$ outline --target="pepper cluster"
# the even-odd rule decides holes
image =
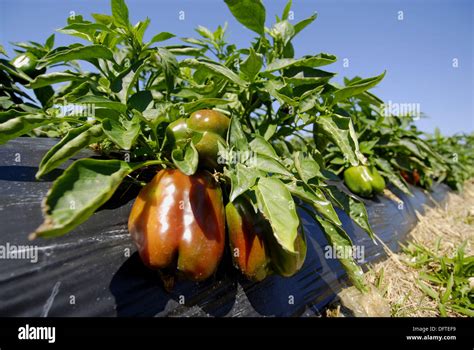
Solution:
[[[224,206],[223,194],[219,184],[208,171],[220,167],[217,163],[219,142],[225,143],[225,138],[230,121],[228,117],[219,112],[211,110],[201,110],[193,113],[188,119],[181,118],[170,124],[166,131],[169,147],[173,149],[191,140],[199,153],[199,169],[194,175],[188,176],[176,169],[164,169],[158,172],[150,183],[143,188],[137,198],[130,213],[128,228],[144,264],[151,268],[182,275],[191,280],[200,281],[207,279],[215,272],[224,253],[226,238],[226,222],[233,263],[247,278],[259,281],[274,273],[284,276],[291,276],[301,268],[306,255],[306,243],[302,234],[298,235],[295,242],[295,252],[288,252],[278,244],[273,234],[271,226],[261,213],[255,210],[250,199],[243,195]]]

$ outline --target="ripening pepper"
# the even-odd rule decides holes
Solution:
[[[191,138],[193,135],[192,131],[187,127],[186,118],[180,118],[169,124],[166,130],[166,135],[169,143],[173,148],[181,145],[186,142],[186,140]]]
[[[228,229],[231,252],[234,264],[248,279],[258,281],[265,279],[271,273],[270,264],[270,259],[266,240],[268,235],[272,235],[271,228],[267,222],[260,213],[255,213],[251,204],[245,197],[241,196],[226,205],[226,221]]]
[[[210,132],[204,132],[197,142],[194,143],[195,147],[198,152],[199,156],[199,164],[203,167],[209,169],[215,169],[219,168],[218,160],[219,152],[219,148],[218,144],[221,143],[222,145],[226,144],[225,140],[217,134]]]
[[[187,121],[187,124],[190,129],[200,132],[211,132],[217,134],[223,138],[225,138],[230,124],[230,119],[225,115],[217,111],[206,109],[197,111],[191,114]]]
[[[284,249],[277,241],[273,235],[268,239],[270,255],[272,262],[272,270],[276,273],[284,277],[290,277],[300,270],[305,260],[307,251],[307,247],[304,234],[299,231],[294,243],[295,253],[290,252]]]
[[[193,281],[201,281],[206,279],[214,273],[222,257],[225,244],[225,216],[221,189],[212,176],[203,170],[189,177],[174,168],[160,171],[140,192],[132,208],[129,219],[128,228],[144,264],[153,269],[164,269],[168,271],[175,268],[182,274]]]
[[[172,149],[183,145],[186,141],[191,140],[199,154],[199,162],[200,166],[209,169],[213,169],[218,168],[218,156],[219,148],[218,143],[225,145],[225,139],[230,122],[229,118],[220,112],[212,110],[200,110],[191,114],[188,119],[182,118],[175,121],[168,126],[166,132],[168,143]]]
[[[26,52],[19,55],[12,60],[11,63],[13,66],[27,75],[32,78],[34,78],[39,75],[44,73],[47,69],[43,68],[40,70],[36,69],[38,59],[35,55],[30,52]],[[23,84],[27,82],[20,78],[19,77],[18,81]]]
[[[370,197],[377,193],[381,193],[385,187],[385,182],[383,178],[379,173],[375,167],[370,168],[362,165],[348,168],[344,173],[344,179],[345,183],[350,190],[354,193],[364,197]]]
[[[415,169],[410,173],[403,170],[400,171],[401,176],[410,184],[415,185],[419,185],[420,181],[420,176],[417,169]]]

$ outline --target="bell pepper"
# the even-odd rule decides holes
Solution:
[[[180,118],[169,124],[166,130],[166,134],[168,141],[169,145],[173,148],[182,144],[185,143],[186,140],[191,138],[193,134],[191,130],[187,127],[186,118]]]
[[[30,52],[26,52],[19,55],[12,60],[11,63],[13,66],[27,75],[32,78],[34,78],[39,75],[44,73],[46,71],[45,67],[40,70],[36,69],[37,65],[38,58]]]
[[[299,231],[294,243],[295,253],[287,251],[279,244],[274,236],[269,237],[269,245],[270,255],[272,262],[272,268],[274,272],[284,277],[290,277],[300,270],[305,260],[307,251],[307,247],[305,238],[302,232]]]
[[[295,253],[286,251],[276,240],[269,222],[265,219],[261,213],[255,213],[249,200],[245,197],[240,196],[232,202],[229,202],[226,207],[226,219],[232,256],[235,265],[248,279],[256,281],[260,281],[272,274],[276,273],[284,277],[290,277],[300,270],[305,260],[307,248],[305,238],[301,231],[295,239]]]
[[[201,132],[211,132],[217,134],[225,139],[230,123],[230,119],[225,115],[217,111],[207,109],[205,110],[200,110],[193,113],[191,115],[187,121],[187,125],[190,129]]]
[[[200,110],[195,112],[187,119],[181,118],[169,124],[166,131],[168,142],[171,148],[178,147],[191,139],[199,154],[199,163],[202,168],[211,169],[215,169],[219,167],[217,161],[219,148],[218,143],[226,144],[225,139],[230,122],[230,119],[222,113],[212,110]]]
[[[211,132],[204,132],[197,142],[194,143],[195,147],[198,152],[199,156],[199,164],[203,167],[207,169],[218,169],[221,167],[218,163],[219,148],[218,144],[220,143],[224,146],[226,144],[225,140],[219,135]]]
[[[403,178],[410,184],[415,185],[419,185],[420,181],[420,176],[417,169],[414,169],[411,173],[404,171],[406,170],[401,170],[400,173]]]
[[[377,193],[381,193],[385,187],[385,181],[374,166],[370,168],[366,166],[361,165],[348,168],[344,173],[344,181],[348,188],[354,193],[364,197],[370,197]]]
[[[249,280],[261,281],[271,273],[270,264],[270,259],[266,239],[266,235],[272,234],[270,227],[261,214],[255,213],[249,201],[245,197],[241,196],[226,205],[226,221],[228,229],[231,252],[234,264]]]
[[[129,217],[128,228],[132,238],[138,249],[141,259],[145,265],[153,269],[163,269],[168,272],[175,269],[189,279],[196,281],[201,281],[206,279],[214,273],[222,257],[225,244],[225,216],[221,189],[212,176],[204,171],[200,171],[192,176],[187,176],[175,169],[166,169],[158,172],[149,184],[141,190],[133,206]]]

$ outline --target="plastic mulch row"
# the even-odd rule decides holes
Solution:
[[[28,241],[27,236],[42,222],[41,202],[54,179],[62,170],[55,171],[42,181],[36,181],[34,177],[41,157],[57,141],[50,139],[19,138],[0,147],[0,245],[3,249],[37,247],[37,262],[26,259],[3,259],[0,264],[0,316],[245,316],[306,316],[317,315],[347,283],[345,274],[337,259],[325,259],[326,240],[320,230],[305,213],[301,212],[303,225],[307,235],[308,253],[303,269],[291,278],[272,276],[259,283],[249,282],[234,269],[227,254],[215,277],[198,284],[187,281],[179,281],[171,293],[166,292],[158,275],[142,265],[127,231],[127,219],[133,200],[132,196],[108,203],[89,220],[67,235],[56,239]],[[443,202],[449,190],[443,185],[436,185],[430,194],[413,187],[414,197],[406,196],[392,189],[404,202],[403,210],[393,201],[381,196],[366,202],[372,227],[379,237],[393,250],[399,250],[399,243],[405,241],[408,233],[416,223],[415,211],[424,212],[423,206]],[[375,245],[368,236],[343,213],[339,212],[345,228],[356,246],[364,250],[364,265],[387,257],[381,245]]]

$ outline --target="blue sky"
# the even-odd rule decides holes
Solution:
[[[337,55],[339,61],[324,69],[338,73],[337,81],[342,81],[342,77],[358,75],[365,77],[375,76],[387,69],[387,77],[372,91],[383,99],[395,103],[419,103],[422,110],[429,118],[416,121],[421,129],[430,132],[437,126],[446,134],[474,131],[474,20],[474,0],[465,0],[293,0],[294,22],[307,17],[314,12],[318,12],[318,19],[297,36],[294,42],[296,56],[325,52]],[[254,35],[234,20],[223,1],[217,0],[127,0],[133,22],[149,17],[151,22],[146,39],[161,31],[170,31],[179,37],[194,36],[194,29],[198,24],[214,29],[218,24],[229,23],[228,40],[246,48]],[[0,43],[11,53],[9,42],[31,40],[43,42],[53,31],[65,25],[67,17],[71,11],[89,18],[91,12],[110,13],[109,0],[0,0]],[[286,0],[266,0],[267,16],[267,26],[273,23],[275,14],[280,15]],[[56,45],[68,44],[77,39],[57,33]],[[179,20],[179,11],[185,11],[185,20]],[[349,59],[349,67],[343,67],[344,58]],[[453,68],[453,59],[458,59],[458,68]],[[398,20],[399,11],[403,11],[403,20]]]

